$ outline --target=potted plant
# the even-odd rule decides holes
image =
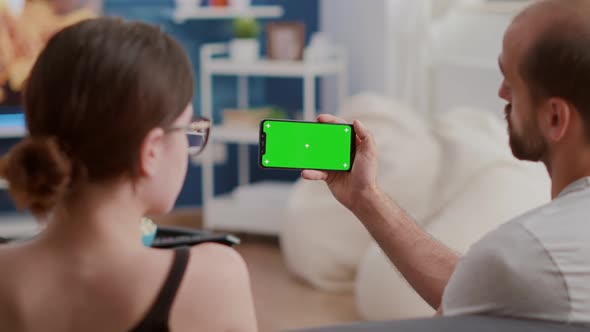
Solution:
[[[232,25],[234,34],[234,38],[230,44],[230,56],[234,61],[245,62],[251,62],[257,60],[259,56],[260,48],[258,37],[260,30],[260,24],[253,18],[237,18],[233,20]]]

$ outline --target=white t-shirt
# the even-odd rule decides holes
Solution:
[[[448,316],[475,314],[488,314],[547,320],[579,324],[590,325],[590,176],[576,181],[568,186],[551,202],[527,213],[499,227],[474,244],[458,264],[445,290],[442,301],[443,315]]]

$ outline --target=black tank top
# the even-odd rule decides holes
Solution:
[[[131,332],[148,332],[155,331],[164,332],[169,331],[168,321],[171,307],[174,301],[179,286],[182,281],[190,255],[190,248],[185,247],[175,249],[174,254],[174,259],[168,275],[154,303],[143,320],[132,329]]]

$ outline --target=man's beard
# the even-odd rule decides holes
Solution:
[[[514,157],[520,160],[532,161],[534,162],[541,161],[544,157],[547,151],[547,146],[539,132],[538,128],[531,123],[527,123],[529,126],[523,131],[524,135],[520,135],[514,130],[510,119],[511,105],[507,105],[505,111],[505,117],[507,122],[509,138],[509,144]]]

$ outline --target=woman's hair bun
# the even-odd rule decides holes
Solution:
[[[72,176],[72,163],[66,154],[62,151],[56,138],[50,137],[33,138],[29,137],[16,144],[3,159],[0,165],[0,175],[7,180],[10,194],[19,209],[30,209],[34,214],[41,215],[48,213],[65,194],[69,189]]]

